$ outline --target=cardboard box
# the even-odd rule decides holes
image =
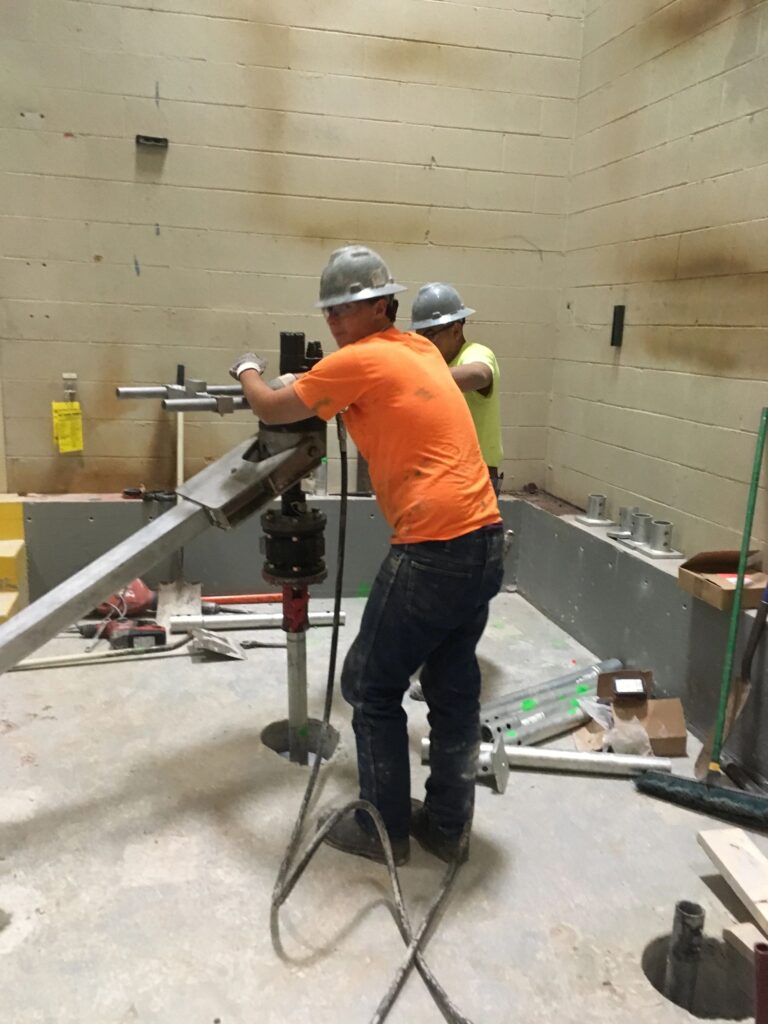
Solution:
[[[646,670],[625,669],[614,672],[600,673],[597,683],[597,697],[611,703],[614,719],[632,720],[636,718],[645,729],[654,755],[668,757],[685,756],[687,749],[687,730],[682,703],[678,698],[650,699],[653,692],[653,673]],[[593,719],[574,735],[577,750],[601,750],[604,731]]]
[[[649,671],[642,671],[631,669],[623,669],[618,671],[599,674],[597,682],[597,695],[600,699],[623,702],[629,700],[648,699],[653,693],[653,674]]]
[[[700,552],[680,565],[678,572],[678,583],[680,587],[697,598],[720,610],[728,610],[732,607],[739,561],[739,551]],[[768,582],[768,575],[760,571],[760,558],[758,551],[749,552],[747,570],[742,597],[742,607],[746,609],[755,608],[759,605],[762,594]]]
[[[678,698],[658,699],[614,702],[614,717],[626,720],[637,718],[648,734],[651,747],[655,756],[672,757],[685,756],[687,751],[687,730],[682,703]]]

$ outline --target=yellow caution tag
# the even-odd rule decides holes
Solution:
[[[82,414],[80,403],[76,401],[69,402],[52,402],[53,437],[60,453],[82,452],[83,448]]]

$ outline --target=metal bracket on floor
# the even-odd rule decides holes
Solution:
[[[476,779],[480,781],[485,781],[490,783],[495,792],[502,794],[506,791],[509,775],[509,765],[503,741],[501,736],[495,744],[485,743],[480,745]],[[421,758],[422,764],[430,764],[430,740],[427,736],[421,739]]]

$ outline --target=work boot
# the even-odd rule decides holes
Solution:
[[[369,832],[360,825],[354,815],[346,815],[337,821],[324,838],[324,842],[336,849],[381,863],[386,864],[385,854],[377,831]],[[410,842],[408,837],[397,839],[390,837],[390,844],[395,865],[400,866],[408,863],[410,852]],[[322,827],[332,812],[327,812],[318,819],[318,828]]]
[[[461,847],[460,838],[449,837],[430,821],[428,810],[420,800],[411,799],[411,818],[410,833],[424,849],[446,863],[464,863],[468,860],[469,850],[469,843]]]
[[[416,681],[411,686],[409,692],[409,697],[415,701],[424,702],[425,698],[423,692],[421,681]]]

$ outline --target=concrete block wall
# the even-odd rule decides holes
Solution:
[[[761,0],[587,0],[570,192],[563,292],[554,369],[548,449],[547,489],[582,506],[588,492],[605,491],[616,505],[629,502],[676,523],[678,545],[689,551],[739,544],[759,412],[768,402],[768,3]],[[622,348],[610,348],[612,310],[615,304],[626,304],[626,326]],[[768,505],[764,486],[759,501],[755,535],[764,544],[768,536]]]
[[[558,290],[561,282],[568,173],[581,50],[583,0],[390,0],[376,17],[361,0],[160,0],[149,7],[144,0],[5,0],[0,9],[0,275],[0,364],[8,488],[23,491],[111,491],[133,484],[168,485],[173,479],[173,425],[170,417],[148,402],[118,403],[114,385],[173,381],[178,362],[193,376],[221,382],[234,355],[252,347],[275,359],[280,329],[302,330],[330,344],[322,320],[312,312],[319,272],[332,249],[349,241],[365,240],[381,251],[398,277],[414,289],[426,279],[450,279],[478,311],[471,336],[494,347],[502,364],[506,471],[511,484],[543,483]],[[246,415],[222,419],[199,415],[188,417],[186,470],[192,474],[254,428]],[[56,455],[51,438],[50,401],[62,398],[61,373],[76,372],[86,422],[83,455]],[[135,146],[136,133],[169,137],[168,151],[146,151]]]

